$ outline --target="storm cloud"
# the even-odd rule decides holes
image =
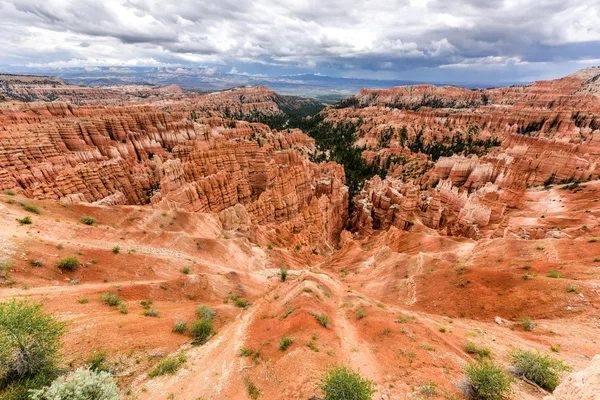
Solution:
[[[0,65],[56,67],[106,65],[122,66],[141,65],[220,66],[225,70],[235,69],[252,73],[286,74],[293,73],[326,73],[330,75],[377,78],[416,78],[451,73],[468,77],[478,73],[503,71],[505,79],[521,79],[535,73],[560,75],[563,71],[600,63],[600,2],[593,0],[496,0],[370,0],[259,0],[242,2],[237,0],[181,0],[177,1],[151,0],[0,0]]]

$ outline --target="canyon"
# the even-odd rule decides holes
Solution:
[[[260,399],[320,399],[317,382],[330,365],[348,365],[375,383],[375,399],[463,398],[466,365],[477,357],[464,349],[469,342],[488,350],[495,361],[508,366],[510,349],[522,348],[551,353],[572,368],[553,394],[521,378],[513,381],[513,399],[594,399],[598,392],[598,342],[600,338],[600,148],[600,68],[589,68],[560,79],[504,88],[468,89],[451,86],[414,85],[384,89],[365,89],[325,109],[313,100],[280,95],[265,87],[241,87],[209,93],[195,93],[173,86],[132,85],[96,87],[71,85],[53,77],[0,75],[0,263],[0,299],[27,298],[38,300],[69,325],[64,340],[64,361],[71,367],[86,366],[95,354],[103,354],[126,399],[249,399],[254,386]],[[192,321],[199,304],[213,308],[216,333],[200,347],[172,328],[179,321]],[[187,362],[176,373],[152,378],[147,374],[160,360],[183,353]],[[99,300],[106,291],[118,295],[129,311],[123,314]],[[79,262],[74,272],[58,269],[58,260],[75,255]],[[284,352],[278,346],[284,336],[294,341]],[[149,299],[158,317],[144,315]],[[315,316],[328,316],[326,325]],[[534,321],[530,330],[522,321]]]

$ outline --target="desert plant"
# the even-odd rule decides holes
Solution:
[[[86,298],[80,298],[76,301],[78,301],[78,303],[82,304],[86,304],[90,301]]]
[[[213,326],[213,322],[212,318],[203,318],[193,322],[189,330],[190,336],[194,339],[192,344],[203,344],[211,338],[214,335],[215,331]]]
[[[244,346],[240,348],[238,352],[239,356],[243,357],[247,357],[252,355],[254,352],[253,350],[247,347]]]
[[[146,308],[142,313],[142,315],[152,317],[158,317],[159,313],[158,310],[157,310],[153,308]]]
[[[87,225],[92,225],[95,223],[95,219],[93,217],[87,216],[83,216],[80,218],[80,222]]]
[[[318,388],[321,389],[324,395],[324,400],[372,400],[372,395],[376,391],[374,387],[373,382],[360,376],[359,372],[353,370],[345,366],[341,366],[328,370],[318,383]]]
[[[281,282],[285,282],[287,278],[288,274],[288,269],[284,267],[283,267],[281,268],[280,269],[280,278]]]
[[[420,386],[420,391],[423,396],[428,398],[436,395],[437,393],[437,384],[432,381],[427,381]]]
[[[559,272],[555,270],[551,270],[546,276],[550,278],[556,278],[554,279],[562,278],[565,276]]]
[[[100,371],[93,371],[80,368],[71,374],[65,377],[61,377],[53,381],[51,385],[42,389],[32,391],[31,396],[31,400],[118,400],[119,398],[119,390],[115,381],[108,372]]]
[[[491,353],[490,349],[486,348],[480,348],[476,346],[473,342],[469,341],[465,346],[465,351],[470,354],[475,354],[480,357],[489,357]]]
[[[23,207],[24,210],[30,212],[37,214],[40,214],[41,211],[40,210],[37,206],[30,204],[24,204]]]
[[[158,362],[154,368],[149,372],[148,376],[151,378],[168,374],[173,374],[187,361],[183,351],[176,356],[167,358]]]
[[[118,254],[120,251],[120,246],[114,246],[112,249],[112,251],[114,254]]]
[[[121,314],[128,314],[128,306],[127,304],[122,302],[117,307],[117,308]]]
[[[560,360],[549,355],[538,352],[535,352],[522,349],[516,349],[508,353],[512,360],[512,364],[516,371],[517,375],[524,377],[534,382],[541,387],[551,392],[556,388],[560,382],[560,373],[571,369]]]
[[[292,338],[285,336],[281,338],[279,342],[279,348],[282,352],[283,351],[287,350],[288,347],[294,343],[292,342],[294,342]]]
[[[6,399],[26,399],[28,389],[37,389],[51,382],[57,374],[57,364],[60,357],[59,353],[62,345],[60,339],[64,332],[65,324],[44,310],[42,303],[35,303],[28,300],[11,299],[0,303],[0,391],[7,390],[10,394],[4,393]]]
[[[14,191],[9,189],[10,190],[5,190],[4,193],[9,196],[14,196],[15,194],[15,192]]]
[[[104,304],[113,307],[119,306],[121,304],[121,300],[118,295],[115,294],[111,292],[104,292],[100,297],[100,301]]]
[[[366,317],[367,315],[367,310],[364,308],[362,308],[358,310],[356,314],[356,319],[359,320],[360,320]]]
[[[24,217],[19,219],[19,218],[16,219],[19,224],[23,225],[27,225],[32,224],[32,220],[30,216],[26,216]]]
[[[187,323],[184,321],[176,321],[172,329],[172,332],[182,334],[186,332],[187,328]]]
[[[521,324],[524,330],[527,331],[533,331],[534,327],[535,329],[535,324],[530,317],[526,317],[522,319]]]
[[[57,267],[62,270],[72,271],[76,270],[80,263],[80,262],[78,258],[74,256],[70,256],[62,259],[57,263]]]
[[[572,293],[576,293],[577,291],[577,287],[573,285],[569,285],[567,288],[567,292]]]
[[[239,308],[244,308],[248,307],[250,303],[249,302],[247,299],[237,297],[234,301],[235,306]]]
[[[251,381],[249,377],[246,376],[244,379],[244,382],[246,386],[249,397],[254,400],[259,398],[260,394],[261,394],[261,390]]]
[[[311,313],[312,316],[318,321],[320,325],[327,328],[329,325],[329,318],[327,315],[318,313]]]
[[[210,307],[206,305],[200,305],[196,310],[196,315],[202,318],[213,318],[216,314],[216,312]]]
[[[186,267],[182,268],[181,272],[184,274],[188,275],[192,272],[191,271],[189,267]]]
[[[467,366],[466,373],[468,388],[467,387],[468,394],[471,398],[485,400],[500,400],[506,398],[510,392],[510,388],[512,380],[500,366],[489,360],[482,359],[476,362],[471,363]]]
[[[100,371],[109,372],[109,368],[106,362],[107,358],[106,351],[102,350],[94,351],[91,356],[87,360],[87,364],[89,365],[89,369],[93,371]]]
[[[41,260],[37,260],[33,259],[34,260],[30,260],[30,265],[34,267],[42,267],[44,265],[42,261]]]

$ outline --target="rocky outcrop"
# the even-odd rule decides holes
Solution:
[[[265,88],[245,88],[210,95],[187,97],[178,102],[169,96],[169,103],[162,107],[130,104],[110,107],[78,106],[66,103],[3,103],[0,107],[0,189],[16,189],[31,197],[60,200],[64,203],[87,202],[103,205],[152,203],[155,207],[218,214],[225,229],[249,230],[255,226],[276,227],[289,233],[289,239],[323,249],[335,244],[346,222],[348,197],[343,168],[336,164],[315,165],[308,160],[308,153],[314,151],[314,141],[298,130],[272,131],[266,125],[230,120],[225,114],[248,113],[281,113],[273,99],[273,93]]]
[[[588,367],[580,371],[571,374],[556,388],[551,396],[544,397],[544,400],[570,400],[574,399],[581,400],[596,400],[600,399],[600,355],[596,355],[593,359]]]

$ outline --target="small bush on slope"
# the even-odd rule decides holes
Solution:
[[[512,380],[504,371],[500,366],[489,360],[483,359],[476,362],[470,363],[467,368],[466,373],[468,385],[468,394],[472,399],[491,400],[498,400],[505,399],[511,391],[510,387]]]
[[[362,378],[359,373],[345,366],[341,366],[329,370],[321,379],[318,386],[323,392],[324,396],[324,400],[372,400],[372,395],[375,391],[372,381]]]
[[[40,390],[32,391],[31,400],[117,400],[119,399],[119,390],[113,378],[107,372],[79,369],[70,375],[56,379],[50,386]]]
[[[560,360],[549,355],[538,352],[535,352],[522,349],[516,349],[509,353],[512,363],[516,370],[517,375],[522,376],[534,382],[541,387],[551,392],[556,388],[560,382],[560,372],[568,371],[571,369]]]

